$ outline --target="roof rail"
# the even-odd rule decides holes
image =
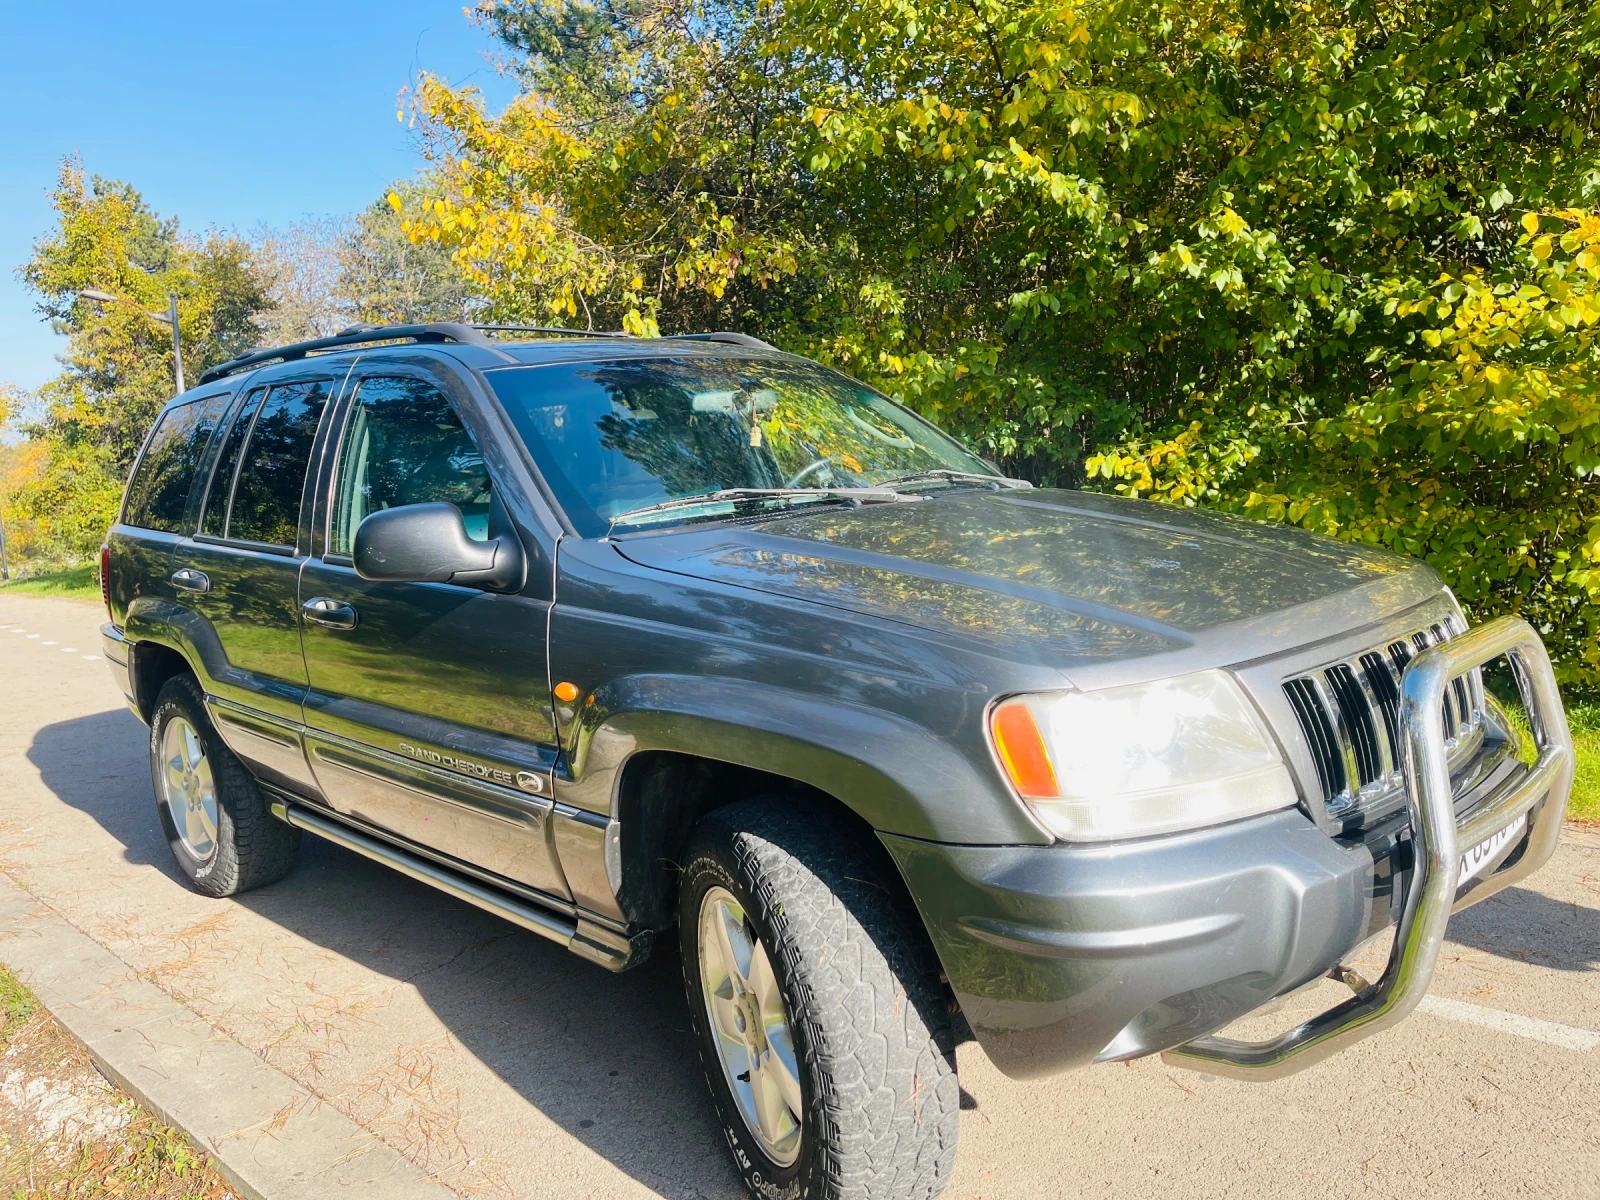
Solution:
[[[527,332],[581,337],[635,339],[636,335],[617,331],[579,330],[570,328],[527,325],[504,325],[474,324],[472,328],[486,332]],[[662,335],[662,340],[687,340],[731,344],[754,348],[773,350],[778,349],[766,342],[746,334],[734,332],[707,332],[699,333]]]
[[[526,332],[581,337],[630,339],[635,336],[625,332],[615,331],[581,330],[563,327],[551,327],[531,325],[503,324],[473,324],[472,329],[485,332]]]
[[[498,332],[546,334],[587,338],[632,339],[634,335],[616,331],[601,331],[527,325],[500,325],[439,322],[424,324],[385,325],[365,323],[351,325],[333,335],[273,348],[258,349],[208,368],[198,379],[201,385],[267,362],[300,360],[309,354],[376,342],[411,340],[421,343],[452,342],[498,348],[486,334]],[[686,340],[728,344],[760,349],[777,350],[771,344],[746,334],[731,331],[668,335],[661,340]]]
[[[309,340],[279,347],[256,350],[215,365],[202,373],[199,381],[202,385],[265,362],[297,360],[313,352],[328,351],[361,344],[383,341],[413,340],[422,343],[453,342],[493,347],[493,343],[473,326],[451,322],[396,325],[353,325],[332,336]]]
[[[765,341],[744,333],[720,331],[717,332],[665,335],[669,340],[680,340],[701,341],[737,345],[755,349],[777,350],[778,348]]]

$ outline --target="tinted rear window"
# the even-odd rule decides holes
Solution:
[[[168,410],[159,418],[128,489],[123,521],[130,526],[169,532],[183,532],[183,519],[196,472],[229,397],[224,394],[193,401]]]
[[[330,391],[331,381],[308,381],[273,387],[254,422],[238,471],[225,535],[230,539],[293,547],[296,541],[303,489],[311,450]]]
[[[265,394],[265,389],[258,389],[248,394],[240,404],[213,470],[201,525],[202,533],[220,537],[225,533],[229,502],[242,448],[261,400]]]

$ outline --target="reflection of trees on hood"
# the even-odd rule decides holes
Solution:
[[[1224,524],[1209,514],[1175,511],[1173,523],[1154,521],[1146,508],[1124,500],[1079,493],[1034,492],[1020,505],[1009,494],[969,490],[926,503],[830,511],[824,521],[808,517],[780,518],[762,527],[770,534],[897,560],[934,564],[940,568],[1035,589],[1038,597],[1063,596],[1187,629],[1207,628],[1225,621],[1252,619],[1411,570],[1412,562],[1377,549],[1310,538],[1296,529]],[[875,596],[904,582],[872,579]],[[963,593],[962,622],[980,624]],[[956,601],[941,595],[942,612],[954,613]],[[897,598],[912,612],[913,594]],[[926,583],[908,574],[917,590]]]

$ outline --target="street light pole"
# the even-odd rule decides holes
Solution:
[[[180,333],[178,315],[177,299],[175,293],[168,293],[169,307],[166,319],[171,328],[177,393],[186,391],[181,353]]]
[[[186,391],[181,353],[181,343],[176,294],[168,293],[169,306],[166,313],[159,313],[141,309],[151,319],[167,324],[171,327],[173,347],[176,386],[179,393]],[[113,302],[138,304],[129,298],[86,288],[77,293],[78,299],[96,302]]]

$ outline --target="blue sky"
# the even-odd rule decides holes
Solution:
[[[211,225],[248,231],[261,222],[280,226],[303,216],[353,212],[378,196],[386,182],[414,173],[419,163],[412,136],[395,117],[397,93],[422,69],[481,86],[493,106],[503,105],[515,91],[487,62],[495,44],[463,15],[462,0],[280,0],[258,3],[0,0],[0,77],[8,81],[8,109],[0,144],[0,380],[33,389],[58,371],[54,356],[63,344],[33,312],[34,300],[14,273],[53,222],[48,197],[62,157],[77,152],[88,171],[132,182],[159,214],[176,216],[192,231]]]

